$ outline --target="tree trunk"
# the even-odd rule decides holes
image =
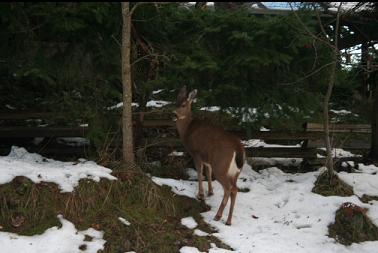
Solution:
[[[333,48],[331,44],[333,64],[331,66],[330,72],[327,92],[324,101],[323,105],[324,127],[325,138],[326,148],[326,153],[327,153],[325,165],[327,167],[330,185],[334,176],[334,170],[332,152],[332,148],[330,140],[329,123],[329,103],[332,93],[333,87],[335,83],[336,71],[337,64],[339,57],[339,48],[338,50],[339,33],[340,11],[342,3],[340,2],[337,13],[335,29]]]
[[[378,73],[376,73],[378,72],[374,73],[375,77],[375,84],[373,88],[373,100],[372,107],[373,105],[372,112],[371,126],[372,128],[372,141],[371,148],[369,156],[372,160],[378,161]]]
[[[121,51],[122,55],[122,75],[123,97],[122,129],[123,139],[123,150],[122,150],[124,162],[129,165],[134,165],[133,135],[132,108],[132,90],[131,67],[130,61],[131,41],[131,15],[129,6],[129,2],[121,2],[123,22],[122,35],[122,47]]]
[[[330,140],[329,123],[329,102],[331,97],[332,91],[335,81],[335,76],[337,61],[337,51],[332,51],[334,63],[331,66],[329,81],[327,92],[325,98],[323,102],[323,109],[324,125],[324,129],[326,149],[326,153],[327,153],[325,165],[328,169],[330,178],[332,178],[334,171],[333,165],[332,148]]]

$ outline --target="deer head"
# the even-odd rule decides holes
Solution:
[[[191,105],[197,93],[197,90],[195,89],[188,94],[190,95],[187,95],[187,90],[186,86],[183,86],[180,90],[180,91],[177,97],[176,104],[176,108],[174,111],[174,112],[176,115],[178,120],[184,119],[189,115],[191,114]]]

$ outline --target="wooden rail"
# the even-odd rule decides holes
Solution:
[[[88,131],[88,127],[0,127],[0,138],[23,138],[44,137],[85,137]]]
[[[367,124],[329,124],[329,129],[331,133],[371,133],[371,126]],[[305,127],[306,127],[306,131],[311,132],[324,132],[324,129],[323,124],[317,123],[307,123]]]

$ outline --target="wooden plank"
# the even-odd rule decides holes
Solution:
[[[363,150],[370,149],[371,145],[369,141],[358,139],[349,139],[347,140],[341,140],[333,141],[332,143],[332,147],[337,148],[341,148],[351,150]],[[325,142],[322,138],[317,140],[312,140],[308,141],[307,146],[307,147],[311,148],[316,147],[326,147]]]
[[[0,120],[18,120],[37,119],[49,119],[54,118],[52,119],[60,118],[64,118],[65,116],[65,114],[64,113],[44,112],[26,112],[20,111],[22,112],[0,112]]]
[[[331,133],[371,133],[371,126],[368,124],[330,124],[329,128]],[[312,132],[324,132],[323,125],[324,124],[316,123],[307,123],[306,128],[307,131]]]
[[[146,128],[176,128],[176,125],[174,121],[173,120],[169,120],[151,119],[147,119],[149,120],[145,120],[142,122],[142,126]]]
[[[254,132],[251,132],[248,138],[253,139],[274,140],[300,140],[317,139],[322,138],[322,134],[320,133],[315,132],[293,131],[258,131]],[[239,133],[235,132],[238,136],[242,136],[242,133]],[[244,137],[246,137],[246,134],[244,134]]]
[[[288,10],[284,9],[263,9],[249,8],[248,12],[251,14],[256,15],[280,15],[288,15],[293,13],[293,11],[289,9]],[[321,12],[320,14],[319,12],[320,17],[325,18],[330,18],[334,17],[334,15],[326,13]],[[315,16],[316,16],[316,13],[314,12],[312,12],[306,15]]]
[[[278,148],[264,147],[260,147],[256,148],[246,148],[246,154],[248,157],[252,157],[283,158],[316,158],[317,154],[317,149],[315,148],[286,148],[282,147]]]
[[[252,131],[247,137],[247,133],[244,129],[239,131],[228,131],[244,139],[248,138],[251,139],[277,140],[300,140],[317,139],[322,138],[322,134],[314,132],[298,131]],[[147,119],[142,122],[144,128],[170,128],[175,129],[176,127],[175,122],[171,120],[159,120]]]
[[[0,138],[22,138],[43,137],[85,137],[88,131],[88,127],[0,127]]]
[[[247,156],[256,157],[273,157],[292,158],[290,157],[297,158],[315,158],[317,153],[317,148],[291,148],[281,147],[277,148],[265,147],[252,147],[250,148],[246,148],[246,152]],[[174,148],[179,151],[184,150],[181,140],[176,138],[155,138],[151,139],[146,139],[144,143],[145,147],[149,148],[150,147],[169,147]]]

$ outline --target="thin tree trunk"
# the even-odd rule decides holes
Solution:
[[[125,163],[129,165],[134,165],[133,139],[132,118],[132,90],[131,67],[130,61],[131,41],[131,15],[129,6],[129,2],[121,2],[123,22],[122,35],[122,47],[121,51],[122,55],[122,75],[123,97],[122,129],[123,137],[123,158]]]
[[[330,139],[329,122],[329,102],[331,97],[335,79],[336,64],[337,56],[335,52],[332,52],[333,56],[334,63],[331,66],[329,81],[327,92],[324,100],[323,103],[324,131],[325,136],[326,151],[327,155],[325,165],[328,169],[330,178],[333,175],[334,171],[333,165],[332,148]]]
[[[372,130],[372,141],[371,148],[369,156],[372,160],[378,161],[378,73],[375,73],[375,86],[373,89],[373,100],[372,107],[373,105],[372,112],[371,126]]]
[[[327,92],[324,101],[323,105],[324,127],[326,150],[327,155],[325,165],[328,170],[328,174],[330,182],[333,178],[334,174],[334,170],[332,152],[332,148],[330,139],[329,124],[329,103],[332,93],[333,87],[335,83],[336,72],[337,62],[339,58],[338,42],[339,36],[339,31],[340,11],[342,2],[340,2],[338,9],[336,20],[334,41],[333,47],[331,47],[332,51],[332,55],[333,63],[331,66],[328,87]]]

